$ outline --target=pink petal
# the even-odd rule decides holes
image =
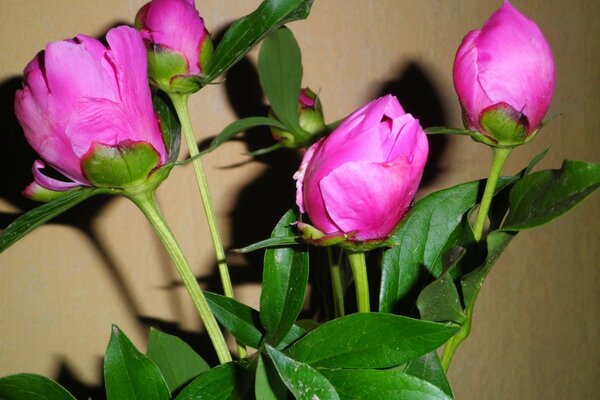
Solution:
[[[32,170],[34,177],[34,182],[39,185],[45,188],[56,191],[62,191],[70,189],[79,186],[88,184],[87,181],[81,182],[68,182],[55,179],[47,176],[43,174],[40,170],[46,167],[41,160],[36,160],[33,165]],[[28,188],[31,186],[30,184],[26,190],[33,190],[34,187]]]
[[[319,183],[327,211],[331,219],[340,230],[346,232],[357,231],[356,240],[382,239],[388,236],[406,212],[413,198],[415,193],[408,187],[410,183],[408,171],[409,167],[408,163],[384,164],[367,161],[348,162],[333,171]]]
[[[151,95],[147,75],[146,50],[139,32],[130,27],[122,26],[110,30],[107,34],[107,40],[111,49],[109,54],[115,66],[119,85],[121,106],[125,117],[118,124],[124,127],[128,126],[129,130],[118,133],[119,140],[145,141],[153,146],[160,155],[161,164],[167,162],[167,153],[153,109]]]
[[[297,172],[292,176],[296,181],[296,203],[298,206],[301,213],[305,213],[304,202],[304,182],[306,170],[312,159],[315,151],[317,149],[322,145],[324,138],[323,138],[311,145],[307,150],[304,155],[300,166]]]

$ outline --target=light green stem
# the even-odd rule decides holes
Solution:
[[[470,332],[472,320],[472,309],[466,309],[466,319],[461,328],[446,344],[443,351],[441,359],[441,364],[445,372],[447,372],[453,359],[454,354],[459,346],[468,336]]]
[[[348,253],[348,257],[353,274],[355,283],[356,291],[357,304],[359,312],[370,312],[369,287],[367,274],[365,253],[361,251],[354,252],[350,251]]]
[[[154,229],[171,258],[197,310],[215,349],[221,365],[232,360],[226,342],[214,316],[211,311],[203,293],[184,256],[177,242],[165,221],[163,216],[157,204],[154,191],[129,195],[129,197],[140,209],[146,217]]]
[[[477,242],[481,240],[490,205],[492,200],[499,176],[508,156],[513,148],[501,148],[493,147],[493,158],[492,163],[482,199],[479,208],[475,224],[473,229],[474,233],[474,237]]]
[[[198,156],[199,152],[189,115],[188,108],[188,101],[189,95],[179,94],[169,94],[177,114],[182,127],[182,134],[186,142],[191,157],[195,158],[192,162],[209,230],[216,256],[220,276],[225,296],[230,298],[234,298],[233,288],[228,269],[224,248],[219,233],[213,204],[201,160]],[[238,351],[240,358],[244,358],[247,354],[244,346],[238,344]]]
[[[328,259],[330,270],[330,274],[332,287],[334,308],[335,316],[337,318],[345,315],[344,304],[344,293],[342,281],[341,265],[338,261],[334,260],[333,250],[331,246],[326,247],[327,251]]]

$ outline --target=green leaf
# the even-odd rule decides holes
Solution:
[[[309,270],[309,258],[307,246],[292,246],[266,250],[264,258],[263,283],[260,300],[260,317],[267,334],[267,341],[273,345],[277,345],[288,332],[293,325],[304,303]],[[272,233],[272,237],[291,237],[294,231],[292,224],[300,219],[291,209],[280,220]]]
[[[307,331],[303,328],[296,324],[292,326],[292,327],[276,347],[279,351],[286,348],[307,334]]]
[[[322,370],[323,375],[330,381],[338,392],[342,400],[423,400],[451,400],[452,398],[445,394],[441,389],[426,381],[398,370],[341,369],[334,370]]]
[[[155,400],[170,399],[170,391],[158,367],[148,358],[137,350],[126,336],[118,327],[113,325],[111,337],[105,354],[104,365],[104,376],[107,396],[107,400]]]
[[[320,373],[307,364],[300,362],[288,357],[267,344],[266,348],[268,353],[273,361],[279,375],[288,388],[298,400],[312,400],[316,399],[323,400],[336,400],[340,398],[332,384]]]
[[[436,351],[431,352],[413,360],[406,364],[404,371],[405,373],[426,381],[432,384],[443,391],[447,395],[451,398],[454,396],[451,388],[443,369]]]
[[[260,317],[258,311],[233,299],[224,296],[209,292],[204,292],[208,303],[213,313],[219,322],[241,343],[249,347],[258,348],[263,338],[264,330],[260,322]]]
[[[8,248],[17,241],[44,223],[57,216],[88,198],[103,191],[90,188],[79,188],[69,191],[64,195],[48,202],[31,210],[20,216],[9,225],[5,229],[0,236],[0,253]]]
[[[306,135],[299,124],[298,102],[302,80],[302,66],[300,49],[291,31],[286,28],[281,28],[270,35],[263,41],[258,60],[258,71],[261,85],[275,115],[288,128],[284,130],[301,135]]]
[[[210,367],[203,358],[199,355],[185,342],[176,336],[170,335],[151,328],[148,342],[147,357],[157,365],[163,376],[168,386],[171,393],[173,393],[183,385],[190,381],[201,373],[210,369]]]
[[[174,400],[221,400],[246,399],[246,388],[241,384],[245,371],[245,367],[242,363],[230,362],[214,368],[201,374],[182,390]]]
[[[233,65],[264,37],[286,23],[292,21],[304,19],[308,16],[313,0],[264,0],[255,11],[233,23],[225,33],[214,54],[211,65],[203,83],[206,84],[212,81]]]
[[[294,359],[317,367],[340,368],[386,368],[396,366],[407,362],[414,358],[430,352],[446,342],[458,329],[452,326],[425,321],[384,313],[360,313],[350,315],[325,323],[296,342],[287,350],[287,354]]]
[[[515,231],[532,228],[546,223],[565,213],[576,205],[600,187],[600,164],[566,160],[560,170],[546,170],[533,173],[516,183],[510,194],[510,210],[502,230],[509,231]]]
[[[445,273],[439,278],[424,288],[420,293],[417,299],[417,305],[422,319],[439,322],[454,322],[460,324],[467,318],[463,312],[459,294],[453,279],[450,274]]]
[[[239,133],[258,126],[271,126],[280,129],[286,129],[284,125],[280,122],[274,119],[267,117],[249,117],[247,118],[239,119],[230,124],[212,140],[208,148],[200,152],[199,155],[203,155],[212,151],[225,142],[229,140]]]
[[[265,248],[269,248],[283,246],[287,246],[297,244],[303,244],[301,241],[301,236],[297,235],[296,236],[284,237],[275,237],[266,239],[247,246],[242,248],[231,250],[238,253],[246,253],[254,251]]]
[[[444,134],[455,135],[459,135],[472,136],[473,132],[472,130],[453,128],[441,126],[436,126],[434,127],[430,127],[425,129],[425,133],[432,135]]]
[[[480,289],[485,279],[493,266],[516,233],[498,231],[494,231],[488,234],[486,241],[487,243],[487,255],[482,265],[468,274],[461,278],[461,286],[463,294],[464,303],[467,308],[472,308],[475,302]]]
[[[418,202],[396,231],[392,235],[389,241],[396,243],[396,246],[384,251],[382,261],[382,275],[379,310],[383,312],[393,312],[398,301],[408,294],[413,287],[418,281],[424,268],[435,278],[439,277],[442,272],[442,255],[454,245],[451,240],[456,227],[461,223],[466,212],[476,205],[479,191],[483,186],[481,181],[474,181],[436,192],[429,195]]]
[[[271,360],[260,353],[259,356],[255,381],[255,393],[256,399],[265,400],[278,400],[287,398],[287,388],[279,376]]]
[[[163,140],[168,151],[169,157],[169,162],[174,162],[177,160],[179,153],[181,141],[181,126],[177,117],[170,107],[168,102],[162,98],[162,91],[153,96],[153,108],[159,119],[159,124],[161,131]]]
[[[5,400],[75,400],[75,398],[65,389],[53,380],[42,376],[31,374],[17,374],[0,378],[0,399]]]

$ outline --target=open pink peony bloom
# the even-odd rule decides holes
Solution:
[[[296,201],[302,213],[306,212],[315,227],[326,234],[351,234],[353,240],[362,241],[386,238],[398,224],[407,211],[419,185],[428,154],[428,144],[426,136],[418,121],[404,111],[396,98],[390,94],[371,102],[351,114],[328,136],[313,144],[306,152],[299,170],[294,177],[297,181],[297,194]]]
[[[182,57],[183,65],[177,65],[174,71],[174,64],[172,60],[168,61],[159,58],[155,61],[151,59],[151,65],[154,61],[159,64],[163,63],[167,68],[163,69],[160,65],[156,66],[152,65],[151,74],[162,75],[170,72],[175,74],[169,77],[163,76],[156,76],[157,81],[178,76],[195,75],[201,75],[212,55],[212,43],[203,21],[195,7],[194,0],[152,0],[140,9],[136,17],[136,26],[140,31],[151,52],[156,52],[159,56],[163,54],[176,54]]]
[[[549,45],[537,25],[515,9],[507,0],[503,5],[490,17],[481,30],[470,31],[465,37],[456,54],[453,73],[454,83],[463,111],[465,123],[469,128],[494,137],[496,132],[491,132],[482,119],[488,111],[501,113],[522,126],[525,137],[539,128],[551,102],[555,83],[555,66]],[[503,125],[501,121],[496,124],[492,121],[487,124]]]
[[[146,74],[146,51],[140,34],[134,29],[124,26],[109,30],[107,35],[108,49],[95,38],[80,35],[73,39],[50,43],[24,69],[24,87],[16,93],[15,110],[28,142],[44,161],[71,180],[67,182],[48,177],[41,172],[45,164],[39,160],[34,163],[33,171],[35,180],[24,192],[31,198],[40,187],[60,192],[81,185],[87,186],[91,185],[83,165],[98,147],[129,148],[138,143],[147,144],[155,152],[161,165],[167,161],[167,153],[152,105],[151,95]]]

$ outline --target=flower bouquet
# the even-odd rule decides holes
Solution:
[[[549,44],[537,25],[506,0],[479,29],[466,33],[456,52],[452,74],[464,124],[462,128],[425,124],[393,93],[381,93],[339,120],[326,119],[326,81],[311,90],[304,81],[301,50],[289,23],[309,17],[312,0],[263,0],[256,9],[212,38],[193,0],[153,0],[140,8],[131,24],[112,27],[101,39],[84,34],[47,44],[24,68],[21,88],[15,92],[14,110],[26,139],[39,157],[32,165],[33,182],[23,189],[24,196],[42,203],[7,224],[0,236],[0,251],[9,254],[11,246],[43,224],[96,196],[121,197],[131,201],[151,225],[187,294],[185,300],[194,306],[210,345],[203,346],[152,326],[145,350],[136,345],[114,324],[102,363],[106,399],[407,399],[454,399],[447,373],[458,349],[470,333],[482,284],[507,246],[518,233],[548,223],[573,208],[600,187],[600,164],[566,160],[559,169],[538,169],[548,148],[507,176],[503,173],[513,154],[534,141],[542,141],[556,82],[555,62]],[[245,156],[259,160],[280,153],[302,157],[288,178],[296,189],[269,234],[226,252],[203,160],[240,136],[262,135],[268,144],[251,149]],[[201,202],[219,276],[215,291],[203,290],[186,253],[157,200],[176,171],[193,169],[192,182]],[[244,83],[228,80],[254,46],[259,46],[256,66],[260,88],[270,107],[262,113],[243,115],[198,145],[192,122],[190,100],[222,85],[242,94]],[[450,136],[461,146],[490,151],[489,173],[481,179],[455,184],[420,197],[417,193],[434,152],[431,143]],[[19,373],[0,378],[0,399],[74,399],[67,386],[37,374]],[[262,272],[259,307],[252,307],[235,296],[236,269],[230,267],[232,256],[265,254],[248,267]],[[268,183],[262,197],[274,196],[276,185]],[[178,210],[192,220],[190,210]],[[243,228],[252,232],[253,222]]]

